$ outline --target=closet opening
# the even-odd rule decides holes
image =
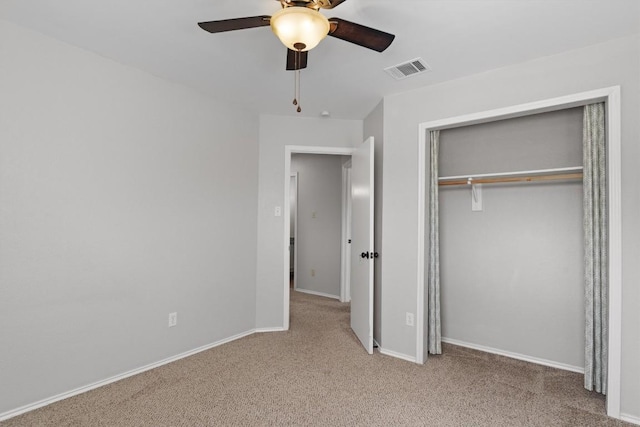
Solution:
[[[441,338],[443,342],[576,372],[584,372],[585,326],[584,303],[584,250],[582,224],[583,168],[582,135],[583,107],[569,109],[443,130],[439,132],[438,181]]]
[[[562,110],[558,114],[570,114],[572,108],[603,102],[606,115],[606,179],[608,243],[608,311],[607,408],[608,416],[620,417],[621,284],[620,129],[620,88],[614,87],[420,124],[419,157],[419,224],[416,358],[419,364],[425,361],[430,345],[435,342],[434,328],[429,325],[429,316],[436,314],[434,310],[429,311],[429,300],[438,296],[427,287],[430,274],[439,273],[429,262],[430,222],[429,189],[431,181],[432,131],[441,131],[443,164],[433,167],[442,171],[440,183],[451,185],[439,187],[446,196],[448,214],[442,225],[446,230],[442,238],[456,234],[455,253],[450,242],[440,242],[443,257],[441,263],[476,263],[473,273],[475,277],[452,277],[460,273],[460,266],[453,274],[450,266],[444,265],[442,287],[446,287],[445,280],[474,281],[480,287],[494,286],[500,281],[502,290],[486,300],[466,301],[472,304],[487,305],[495,316],[495,306],[520,318],[529,316],[538,321],[533,310],[528,314],[521,312],[527,299],[553,305],[555,299],[571,300],[571,295],[558,296],[558,284],[542,289],[540,283],[546,285],[555,280],[564,281],[563,275],[574,283],[570,294],[581,292],[576,286],[576,268],[572,261],[572,272],[564,271],[562,264],[552,260],[559,255],[582,258],[582,251],[576,238],[576,229],[582,228],[580,164],[554,163],[557,159],[549,153],[549,163],[526,164],[530,160],[525,156],[518,159],[518,150],[503,156],[499,154],[484,161],[483,166],[489,167],[502,157],[519,166],[510,169],[503,166],[498,170],[465,170],[465,165],[447,164],[448,159],[458,158],[446,145],[447,132],[451,135],[466,126],[480,124],[493,124],[506,119],[521,118],[525,121],[535,120],[534,115]],[[465,239],[482,232],[478,218],[483,216],[493,222],[494,230],[484,248],[465,247]],[[552,280],[531,265],[519,261],[517,256],[527,257],[535,252],[539,262],[560,274]],[[562,248],[545,247],[543,233],[551,239],[570,233],[572,242]],[[554,230],[556,215],[566,217],[571,211],[578,216],[577,223]],[[502,252],[496,250],[496,245],[512,245],[510,237],[515,232],[525,238],[520,247],[513,246]],[[535,222],[536,215],[549,216],[541,223],[545,229],[526,230],[526,225]],[[538,140],[532,148],[543,161],[545,141]],[[502,270],[496,269],[495,257],[511,257]],[[515,342],[519,339],[517,327],[501,338]],[[509,300],[523,281],[527,276],[532,281],[521,288],[515,302]],[[460,325],[449,324],[443,327],[448,333]],[[465,158],[477,160],[483,153],[479,152]],[[504,275],[498,280],[485,280],[495,274]],[[489,348],[502,346],[494,341],[485,345]],[[447,298],[446,293],[454,290],[453,286],[442,291],[443,298]],[[579,368],[569,361],[563,369]],[[572,353],[574,361],[578,356],[574,341]],[[574,312],[583,311],[585,307],[571,307]],[[451,227],[463,228],[456,233],[451,233]],[[577,328],[577,320],[573,317],[573,330]],[[566,153],[566,161],[576,154]],[[496,340],[495,335],[488,334],[489,340]],[[562,307],[556,307],[558,312],[562,318]],[[490,328],[490,321],[480,327]],[[499,218],[506,213],[507,219]],[[462,336],[461,341],[470,340]]]

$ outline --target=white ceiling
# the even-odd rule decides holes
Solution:
[[[338,17],[395,34],[396,38],[390,48],[380,53],[329,37],[309,53],[309,67],[302,72],[302,116],[317,116],[325,109],[335,118],[362,119],[373,109],[383,96],[561,52],[640,32],[640,0],[349,0],[334,9],[322,11],[329,17]],[[293,73],[285,71],[286,50],[267,27],[216,34],[207,33],[197,26],[196,22],[275,13],[281,6],[273,0],[0,0],[0,18],[34,30],[101,55],[206,93],[225,102],[239,104],[261,113],[297,115],[291,103],[293,96]],[[399,81],[392,79],[382,69],[421,56],[434,71]]]

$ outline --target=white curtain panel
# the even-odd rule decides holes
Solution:
[[[441,354],[441,327],[440,304],[440,273],[439,250],[439,222],[438,165],[439,137],[440,131],[430,131],[430,172],[429,195],[429,216],[430,220],[429,229],[429,265],[427,289],[428,289],[428,350],[430,354]]]
[[[586,317],[585,340],[585,389],[605,394],[607,389],[608,327],[608,222],[607,213],[606,170],[605,107],[604,103],[585,105],[583,123],[583,194],[584,214],[583,218],[585,249],[584,259],[585,263],[585,311]]]

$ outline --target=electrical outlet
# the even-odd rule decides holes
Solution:
[[[311,277],[315,277],[316,271],[315,273],[315,269],[311,269]]]
[[[173,327],[177,325],[177,312],[172,312],[174,313],[169,313],[168,326],[169,327]]]
[[[406,325],[409,326],[414,326],[414,314],[409,312],[406,312]]]

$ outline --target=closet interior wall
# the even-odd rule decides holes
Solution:
[[[582,182],[578,180],[541,183],[487,184],[482,186],[483,211],[471,211],[471,186],[440,187],[440,239],[442,340],[546,361],[561,367],[578,371],[584,367],[584,298],[582,216]],[[440,139],[439,176],[454,176],[582,166],[582,107],[442,131]]]

